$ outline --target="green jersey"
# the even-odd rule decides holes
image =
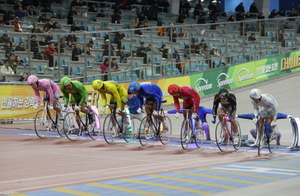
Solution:
[[[71,94],[71,101],[76,103],[76,104],[80,106],[85,103],[87,103],[88,97],[88,93],[84,85],[80,82],[76,81],[72,81],[72,89],[66,89],[62,86],[61,85],[61,90],[64,96],[65,105],[69,103],[69,94]]]

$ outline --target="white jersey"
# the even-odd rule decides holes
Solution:
[[[266,94],[262,94],[261,101],[259,103],[255,103],[252,99],[252,103],[254,107],[256,115],[260,112],[261,114],[269,114],[269,115],[274,117],[274,119],[277,119],[278,109],[278,104],[274,97],[272,95]],[[265,115],[263,116],[267,117]]]

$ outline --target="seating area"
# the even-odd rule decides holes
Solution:
[[[47,61],[39,61],[32,59],[33,54],[29,52],[15,52],[26,62],[26,66],[18,68],[18,74],[27,73],[51,76],[53,80],[58,81],[63,76],[68,76],[89,84],[96,78],[104,79],[106,74],[109,79],[123,82],[134,80],[144,80],[187,75],[233,65],[270,57],[300,49],[300,35],[298,31],[300,23],[300,18],[277,18],[270,20],[246,20],[242,22],[227,22],[228,17],[218,17],[218,23],[197,24],[197,20],[190,18],[185,19],[184,23],[175,23],[179,15],[166,13],[158,13],[159,22],[166,25],[161,27],[167,29],[167,33],[163,36],[157,36],[158,22],[154,21],[148,21],[148,28],[137,29],[132,25],[137,12],[133,10],[122,11],[122,18],[120,24],[111,23],[110,17],[114,10],[109,7],[105,11],[106,18],[97,18],[95,12],[88,12],[85,7],[80,8],[82,15],[74,17],[82,29],[73,33],[77,37],[80,48],[84,51],[87,44],[92,40],[94,47],[89,54],[78,55],[78,61],[72,61],[72,48],[66,48],[62,51],[58,50],[58,54],[53,55],[54,67],[49,67]],[[28,49],[32,26],[38,19],[27,16],[22,21],[27,32],[15,33],[12,25],[0,26],[0,37],[6,33],[13,43],[15,48],[19,42],[23,41]],[[61,29],[48,32],[53,36],[52,43],[65,38],[70,34],[70,27],[67,23],[67,7],[53,5],[52,10],[58,13],[59,18],[53,20],[60,24]],[[121,40],[121,44],[128,55],[125,63],[120,61],[121,57],[117,55],[117,44],[115,44],[115,35],[119,30],[125,34],[125,38]],[[115,57],[119,66],[119,70],[112,70],[108,69],[106,73],[101,74],[100,67],[106,57],[110,61]],[[107,38],[114,48],[114,55],[110,54],[103,56],[104,49],[101,48]],[[146,46],[151,45],[151,49],[145,53],[144,57],[137,57],[135,54],[143,41]],[[200,44],[203,40],[208,49],[207,54],[201,46],[195,53],[192,46],[195,41]],[[172,57],[175,51],[179,52],[180,62],[183,66],[179,71],[176,60]],[[279,42],[278,33],[279,28],[283,30],[284,41]],[[167,51],[167,58],[163,57],[160,48],[165,44]],[[248,41],[248,36],[255,35],[255,41]],[[0,50],[1,63],[5,58],[5,54]],[[35,34],[39,41],[44,33]],[[39,51],[45,51],[45,46],[39,46]],[[213,55],[210,51],[214,48],[218,52]],[[183,31],[187,32],[183,38],[179,33]],[[282,28],[285,23],[289,25],[288,29]],[[140,30],[142,35],[136,34],[136,30]],[[39,23],[40,27],[44,27],[45,23]],[[245,28],[250,24],[251,30]],[[5,45],[1,42],[1,47]],[[187,51],[185,46],[189,46]]]

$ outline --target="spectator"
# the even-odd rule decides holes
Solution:
[[[228,22],[235,22],[235,16],[234,15],[230,15],[229,19],[228,17]]]
[[[212,68],[211,64],[209,60],[210,55],[209,54],[209,49],[207,45],[204,49],[204,51],[203,49],[201,54],[205,57],[206,60],[204,61],[209,65],[210,69]]]
[[[112,61],[110,65],[111,70],[115,71],[119,70],[118,64],[116,58],[112,58]]]
[[[14,11],[17,11],[19,7],[22,7],[22,2],[20,1],[15,1],[15,4],[13,8]]]
[[[39,27],[38,23],[35,23],[33,26],[33,27],[31,31],[31,33],[42,33],[42,32]]]
[[[53,25],[53,27],[51,28],[56,29],[61,29],[58,22],[54,22]]]
[[[138,30],[135,30],[135,34],[142,35],[142,31],[139,29],[144,27],[143,26],[142,22],[141,21],[138,25],[139,26],[134,27]]]
[[[114,12],[113,16],[112,14],[111,17],[111,23],[121,24],[120,23],[121,19],[122,19],[119,12]]]
[[[144,62],[146,65],[147,61],[147,55],[146,51],[145,44],[146,43],[142,42],[141,41],[140,46],[141,47],[137,48],[137,56],[139,57],[143,57],[144,58]]]
[[[109,59],[107,58],[105,58],[104,62],[100,65],[100,69],[102,74],[108,73],[107,72],[107,71],[109,67]],[[108,80],[108,76],[106,75],[104,75],[104,80],[102,81],[107,81]]]
[[[287,21],[283,26],[283,29],[290,29],[290,27]]]
[[[188,33],[186,30],[182,29],[181,32],[178,33],[178,37],[181,37],[186,38],[187,37],[187,33]]]
[[[180,14],[178,17],[176,22],[179,23],[184,23],[184,19],[186,19],[187,18],[185,14]]]
[[[56,49],[54,47],[54,42],[51,42],[47,48],[46,47],[45,54],[45,58],[46,56],[49,60],[49,67],[53,67],[54,65],[53,59],[53,55],[58,53]]]
[[[297,13],[293,10],[292,10],[288,17],[297,17]],[[296,19],[294,18],[288,20],[293,21]]]
[[[206,20],[204,16],[202,15],[201,15],[198,17],[197,24],[206,24]]]
[[[29,75],[27,72],[24,72],[22,76],[20,77],[19,81],[27,81],[27,79]]]
[[[281,45],[283,46],[281,47],[285,47],[285,40],[284,35],[282,30],[280,30],[282,29],[278,30],[278,34],[276,39],[277,41],[283,43]]]
[[[52,11],[49,5],[45,5],[41,11],[40,12],[48,13],[52,13]]]
[[[136,27],[136,25],[137,27],[140,22],[139,17],[136,17],[132,23],[132,26]]]
[[[66,46],[66,48],[73,48],[73,42],[70,40],[68,40]]]
[[[207,47],[207,44],[206,44],[204,39],[202,39],[199,45],[199,49],[201,50],[205,50],[203,49]]]
[[[127,58],[129,55],[129,54],[124,52],[124,47],[120,47],[119,50],[120,51],[117,51],[116,55],[120,57],[120,63],[127,63]]]
[[[57,14],[56,12],[53,12],[50,18],[50,19],[54,19],[52,18],[57,19],[57,17],[58,19]]]
[[[284,17],[285,15],[283,9],[281,9],[277,12],[277,16],[281,16]]]
[[[92,3],[88,10],[88,12],[97,12],[97,5],[93,3]]]
[[[21,19],[22,21],[22,19],[25,15],[25,14],[22,7],[20,7],[22,6],[18,7],[18,9],[16,13],[15,12],[15,16]]]
[[[168,1],[169,0],[162,0],[161,2],[160,0],[159,7],[163,7],[163,11],[164,13],[168,13],[170,5]]]
[[[0,43],[6,43],[10,41],[10,40],[7,34],[3,34],[0,38]]]
[[[175,50],[172,56],[172,57],[175,61],[176,63],[176,67],[179,71],[181,74],[183,72],[181,64],[181,59],[179,54],[177,50]]]
[[[15,58],[15,62],[17,66],[25,66],[25,64],[23,60],[22,60],[20,56],[16,56]]]
[[[18,46],[16,46],[15,51],[24,51],[28,52],[28,49],[25,48],[25,46],[24,42],[19,42]]]
[[[43,15],[39,16],[38,21],[41,23],[46,23],[47,17],[46,19],[46,14],[41,14]]]
[[[200,46],[198,42],[199,41],[194,41],[194,42],[191,46],[191,48],[194,54],[200,54]]]
[[[243,2],[241,2],[235,9],[236,12],[239,13],[244,13],[245,12],[243,4]]]
[[[165,25],[163,22],[161,25],[162,26],[158,28],[158,36],[165,36],[167,32],[167,28],[162,28],[166,26]]]
[[[14,27],[14,31],[17,32],[22,32],[23,30],[22,23],[21,25],[19,17],[16,17],[14,23],[12,24]]]
[[[181,5],[181,13],[187,16],[188,17],[189,16],[189,12],[191,8],[191,7],[188,0],[184,0],[182,4]]]
[[[38,44],[36,35],[31,35],[30,47],[30,51],[34,53],[35,54],[37,54],[39,51],[38,45],[39,46]]]
[[[12,52],[9,56],[8,61],[9,61],[9,65],[14,72],[15,74],[16,72],[17,63],[15,61],[15,56]]]
[[[165,44],[163,44],[159,50],[162,54],[162,58],[168,58],[169,54],[168,56],[168,51],[170,50],[167,49]]]
[[[12,42],[8,41],[7,43],[6,41],[6,44],[3,48],[3,49],[5,52],[6,57],[9,57],[12,52],[13,54],[14,50],[12,46],[13,45]]]
[[[106,16],[104,10],[100,10],[100,12],[98,13],[96,17],[105,18]]]
[[[257,19],[261,19],[261,20],[265,19],[265,15],[264,17],[263,13],[259,13],[259,14],[257,18]]]
[[[71,31],[69,35],[66,37],[66,41],[69,42],[67,41],[72,41],[72,43],[78,42],[77,41],[78,39],[74,33],[74,31]]]
[[[6,23],[3,18],[3,15],[0,15],[0,27],[2,25],[6,25]]]
[[[13,11],[9,11],[6,15],[3,16],[4,20],[6,23],[6,25],[9,25],[10,21],[15,20],[15,15]]]
[[[139,23],[141,23],[146,20],[147,20],[147,18],[144,13],[145,12],[142,12],[139,14],[138,15],[139,20],[138,18]]]
[[[115,49],[113,45],[109,43],[109,39],[106,39],[105,44],[102,45],[102,49],[104,49],[103,54],[103,56],[114,56],[114,51]]]
[[[215,47],[212,47],[211,51],[210,49],[210,55],[216,56],[220,56],[219,52],[217,50]]]
[[[9,66],[9,62],[10,61],[6,60],[5,59],[4,64],[5,65],[1,66],[0,71],[0,82],[4,82],[5,80],[5,75],[11,74],[15,74],[11,67]]]
[[[45,25],[43,28],[42,33],[48,33],[49,31],[49,27]]]
[[[80,31],[81,30],[79,26],[77,21],[74,21],[72,27],[71,25],[71,30],[69,31],[75,32],[76,31]]]
[[[81,49],[80,46],[80,45],[78,42],[74,47],[72,51],[72,61],[78,61],[79,60],[79,56],[84,54]]]
[[[50,60],[46,57],[45,56],[45,52],[43,51],[39,53],[37,53],[34,57],[34,59],[45,60]]]
[[[248,41],[255,42],[256,42],[256,38],[254,33],[250,33],[252,34],[248,37]]]
[[[258,10],[255,2],[254,2],[250,5],[249,12],[253,15],[252,17],[253,18],[253,17],[256,18],[256,17],[254,17],[255,15],[252,14],[258,14],[260,12]]]
[[[117,48],[119,49],[120,48],[122,44],[122,40],[125,39],[126,39],[126,38],[125,34],[121,31],[119,31],[115,33],[115,36],[114,43],[117,44]]]
[[[3,16],[7,14],[6,9],[3,3],[1,6],[0,4],[0,15],[4,15]]]
[[[195,7],[193,12],[194,18],[195,20],[197,17],[198,16],[202,16],[202,12],[203,6],[202,8],[201,0],[198,0],[198,1]]]
[[[189,45],[185,45],[183,52],[184,58],[185,60],[190,59],[190,49]]]
[[[73,24],[73,16],[78,14],[76,12],[75,6],[71,6],[71,9],[69,11],[67,18],[68,18],[67,23],[68,24]]]
[[[277,15],[276,9],[273,9],[269,16],[269,18],[275,18]]]
[[[40,41],[39,42],[39,46],[48,46],[49,42],[47,41],[45,36],[42,36]]]
[[[80,7],[75,7],[75,10],[76,14],[75,15],[81,16],[82,14],[80,11]]]

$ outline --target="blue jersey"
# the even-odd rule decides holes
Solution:
[[[197,115],[198,115],[202,123],[207,122],[206,118],[206,114],[211,114],[213,113],[212,109],[209,109],[202,106],[199,106],[197,111]],[[169,114],[176,113],[176,108],[175,110],[170,110],[166,112]],[[180,109],[179,113],[183,113],[182,109],[181,111]]]
[[[140,87],[141,87],[138,95],[137,95],[140,100],[140,106],[143,102],[145,97],[146,99],[147,100],[154,101],[156,102],[156,106],[155,110],[158,111],[161,107],[162,100],[163,96],[162,91],[159,86],[154,83],[150,82],[143,82],[145,83],[140,83]]]
[[[127,103],[126,103],[129,108],[128,108],[131,114],[138,114],[137,110],[141,107],[140,98],[139,100],[138,96],[134,95],[131,99],[127,99]]]

